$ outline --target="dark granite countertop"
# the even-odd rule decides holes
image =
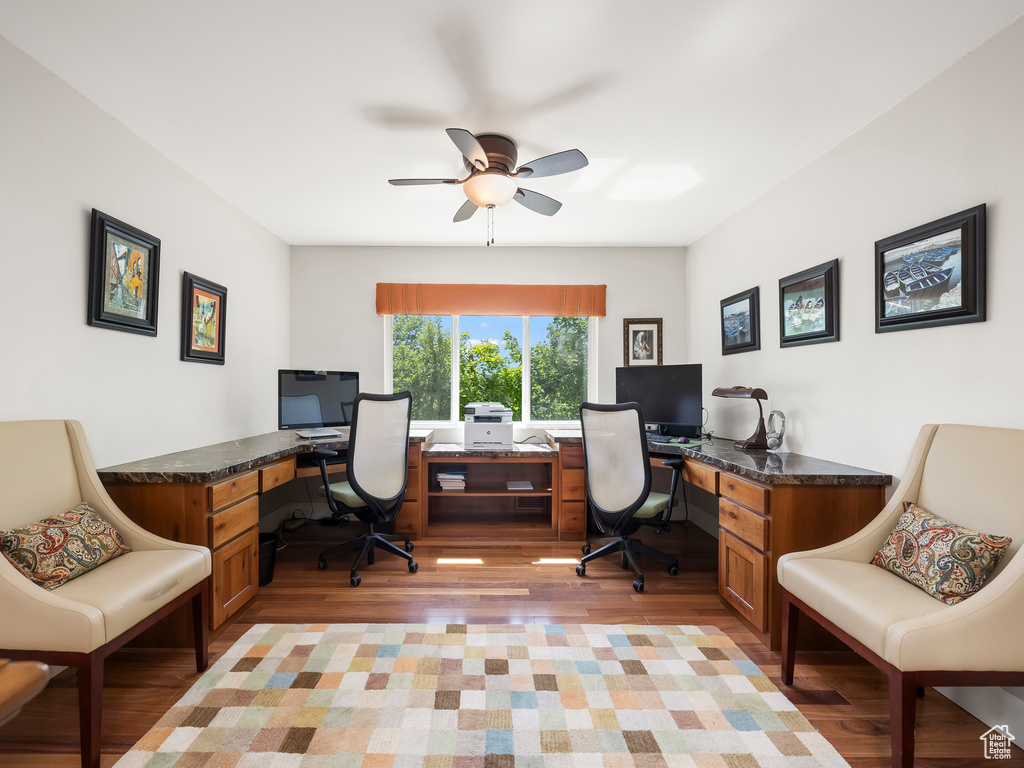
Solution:
[[[516,444],[508,447],[492,448],[468,448],[459,443],[435,443],[423,449],[422,457],[427,458],[471,458],[475,457],[500,458],[550,457],[556,455],[556,449],[547,444]]]
[[[297,437],[294,430],[282,430],[274,432],[206,446],[103,468],[97,471],[102,482],[109,483],[185,483],[216,481],[240,471],[244,471],[269,462],[295,454],[309,452],[317,448],[342,450],[348,447],[347,431],[341,438],[307,439]],[[433,435],[432,430],[410,430],[410,442],[425,442]]]
[[[649,444],[651,452],[660,455],[678,455],[693,458],[728,472],[764,483],[778,485],[848,485],[889,486],[892,482],[891,475],[798,454],[760,450],[739,450],[734,447],[734,439],[712,438],[708,443],[691,447],[684,444]],[[583,441],[580,430],[548,430],[546,436],[554,444],[578,444]]]

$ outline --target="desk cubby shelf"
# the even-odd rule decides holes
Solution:
[[[475,451],[455,452],[447,450],[440,456],[430,456],[429,448],[424,455],[426,495],[424,534],[426,538],[467,538],[537,540],[557,540],[558,532],[555,493],[557,453],[552,451],[497,451],[492,454]],[[437,479],[437,473],[465,473],[465,489],[443,490]],[[508,481],[529,481],[533,487],[528,490],[510,490],[507,486]]]

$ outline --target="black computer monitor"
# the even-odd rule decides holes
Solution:
[[[350,426],[354,400],[359,391],[359,372],[322,371],[318,370],[278,370],[279,429],[301,429],[308,428]]]
[[[698,364],[647,366],[616,367],[616,403],[635,402],[640,404],[648,429],[653,429],[661,434],[699,438],[703,421],[702,394],[702,366]]]

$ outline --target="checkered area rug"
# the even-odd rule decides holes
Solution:
[[[727,636],[714,627],[679,626],[314,624],[253,626],[117,764],[116,768],[420,768],[794,768],[848,764]]]

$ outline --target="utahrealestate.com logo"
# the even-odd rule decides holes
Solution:
[[[1011,744],[1016,738],[1010,733],[1007,725],[997,725],[979,737],[984,742],[984,755],[985,759],[999,760],[1004,759],[1011,759]]]

